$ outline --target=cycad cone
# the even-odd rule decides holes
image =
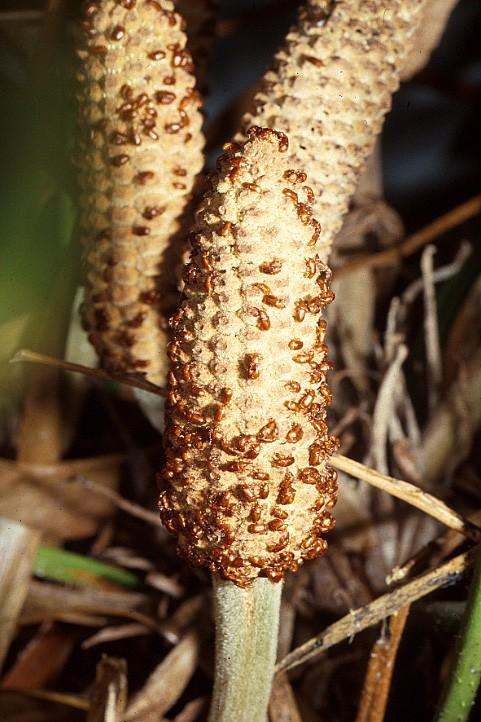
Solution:
[[[80,188],[80,233],[84,248],[86,291],[83,320],[105,368],[115,372],[144,374],[150,382],[163,385],[167,371],[166,344],[167,317],[175,307],[177,299],[175,271],[181,248],[177,235],[181,229],[182,214],[190,198],[195,178],[203,165],[200,103],[182,20],[169,0],[100,0],[84,4],[84,47],[80,50],[79,99],[81,133],[78,152]]]
[[[303,560],[321,554],[327,545],[321,535],[334,525],[329,511],[336,499],[336,474],[326,463],[337,444],[328,434],[325,417],[330,395],[325,378],[329,367],[322,310],[333,298],[328,286],[330,273],[316,253],[320,229],[308,206],[312,196],[305,174],[289,166],[287,136],[268,129],[252,128],[244,146],[228,146],[197,217],[191,262],[185,270],[185,299],[172,320],[173,339],[168,350],[173,366],[170,376],[165,439],[167,463],[161,475],[161,512],[165,525],[178,536],[180,552],[195,564],[203,565],[242,586],[262,574],[277,582],[286,569],[295,570]]]

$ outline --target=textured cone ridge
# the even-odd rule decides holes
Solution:
[[[203,168],[200,99],[196,91],[191,58],[186,46],[183,19],[174,12],[171,0],[100,0],[84,4],[83,46],[79,53],[81,64],[79,72],[79,107],[81,131],[78,150],[80,195],[80,234],[84,249],[86,293],[83,316],[89,336],[105,367],[114,372],[144,374],[152,383],[163,384],[167,370],[165,317],[174,309],[177,298],[175,268],[180,250],[175,238],[181,229],[180,219],[189,200],[196,175]]]
[[[290,161],[293,167],[303,168],[314,191],[313,210],[322,225],[319,249],[321,257],[326,261],[334,236],[340,227],[359,174],[366,159],[371,154],[375,139],[381,129],[384,117],[391,106],[391,95],[396,89],[425,5],[425,0],[345,0],[310,0],[300,12],[298,23],[288,34],[284,45],[276,55],[274,66],[264,77],[262,87],[254,99],[255,111],[244,118],[245,129],[253,124],[270,127],[286,133],[290,140]]]
[[[171,321],[174,336],[168,351],[173,365],[169,377],[165,442],[167,463],[160,477],[160,513],[167,528],[178,537],[179,551],[194,564],[204,566],[244,587],[260,574],[279,581],[286,569],[295,570],[303,560],[320,555],[327,546],[322,536],[334,523],[328,510],[336,504],[336,473],[326,462],[336,448],[336,440],[328,435],[325,416],[331,396],[325,379],[328,368],[325,321],[319,315],[332,298],[329,288],[330,272],[316,252],[320,229],[309,208],[312,195],[304,173],[291,169],[286,135],[268,129],[252,128],[244,145],[228,144],[218,163],[218,171],[198,213],[192,240],[192,258],[184,273],[185,286],[183,303]]]

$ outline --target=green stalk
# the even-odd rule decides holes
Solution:
[[[455,653],[455,660],[442,696],[440,708],[436,718],[436,722],[467,722],[481,680],[481,552],[476,562],[461,630]]]
[[[242,589],[229,582],[223,581],[214,575],[214,607],[216,630],[215,678],[209,722],[266,722],[268,705],[276,656],[282,583],[275,584],[266,579],[259,578],[248,589]]]

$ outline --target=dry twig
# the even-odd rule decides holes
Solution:
[[[100,380],[117,382],[126,385],[161,396],[165,396],[165,391],[160,387],[141,378],[134,375],[117,374],[109,372],[103,369],[90,368],[90,367],[56,358],[45,354],[41,354],[27,349],[20,349],[11,360],[11,363],[24,362],[46,365],[74,373],[78,373],[96,378]]]
[[[404,258],[418,251],[424,246],[441,235],[478,215],[481,211],[481,194],[478,194],[427,225],[407,238],[400,244],[380,252],[358,258],[337,269],[334,275],[338,278],[358,268],[379,268],[398,263]]]
[[[415,601],[448,584],[452,584],[462,577],[463,573],[472,565],[476,556],[479,551],[476,547],[431,571],[419,576],[410,582],[394,590],[383,595],[370,604],[354,610],[319,634],[288,654],[277,667],[277,673],[292,669],[309,660],[331,647],[353,636],[393,614],[398,612]]]
[[[80,482],[89,490],[111,500],[116,506],[132,516],[141,519],[146,522],[160,528],[165,531],[164,527],[158,515],[150,510],[146,509],[141,506],[126,499],[116,492],[88,478],[77,477]]]

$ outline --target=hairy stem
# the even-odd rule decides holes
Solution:
[[[249,588],[243,589],[214,575],[214,606],[216,630],[215,679],[209,722],[266,722],[268,704],[276,655],[282,583],[274,583],[264,578],[257,578]]]
[[[454,662],[442,699],[436,722],[467,722],[481,679],[481,554],[478,553],[460,637],[457,646]]]

